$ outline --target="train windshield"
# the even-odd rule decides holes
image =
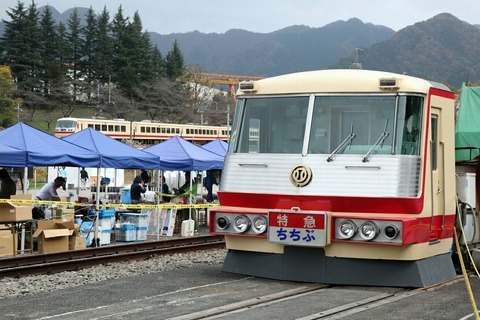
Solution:
[[[373,154],[391,154],[420,155],[420,142],[419,137],[421,130],[423,107],[423,97],[412,95],[391,95],[320,95],[315,97],[311,119],[308,118],[309,97],[276,97],[243,99],[239,102],[230,143],[231,151],[239,153],[302,153],[304,141],[308,142],[307,154],[329,154],[332,158],[336,154],[363,154],[365,162]]]
[[[240,110],[236,113],[234,121],[234,126],[231,137],[230,145],[236,145],[236,150],[233,152],[242,153],[301,153],[305,134],[309,97],[307,96],[299,97],[282,97],[260,98],[249,99],[241,101],[237,105]],[[237,118],[242,114],[241,119]]]
[[[76,124],[76,122],[72,120],[64,120],[58,119],[56,125],[56,129],[64,129],[75,128]]]

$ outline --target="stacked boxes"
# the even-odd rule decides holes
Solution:
[[[100,245],[109,245],[111,242],[111,233],[114,226],[115,220],[116,211],[112,209],[100,209],[98,216],[99,220],[98,229],[98,236],[100,240]],[[88,215],[91,216],[95,215],[95,210],[89,210]],[[90,235],[87,235],[87,245],[91,244],[91,239]],[[87,227],[87,225],[84,221],[83,226]],[[89,228],[91,229],[91,223]],[[94,231],[90,231],[91,234]]]
[[[113,228],[115,221],[115,217],[116,211],[112,209],[100,209],[99,212],[99,225],[101,228],[101,235],[100,239],[101,245],[105,245],[110,244],[111,236],[111,232]]]
[[[120,223],[120,241],[143,241],[147,240],[148,214],[130,213],[124,213],[120,214],[120,218],[121,216]],[[129,235],[132,231],[132,225],[134,228],[135,236]],[[128,237],[126,233],[129,233]],[[124,240],[128,238],[130,240]]]

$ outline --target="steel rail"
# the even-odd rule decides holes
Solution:
[[[107,263],[120,262],[147,259],[152,256],[217,248],[225,248],[224,238],[219,236],[200,236],[198,237],[179,238],[170,240],[139,242],[84,249],[71,251],[41,254],[0,259],[0,278],[7,277],[21,277],[29,275],[34,275],[55,273],[65,271],[77,270]]]

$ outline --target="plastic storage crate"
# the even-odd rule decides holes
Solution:
[[[120,216],[120,222],[123,223],[132,223],[137,227],[147,227],[148,225],[147,221],[148,217],[148,214],[134,213],[121,213]]]
[[[146,226],[144,227],[137,227],[136,238],[137,241],[146,241],[147,239],[147,228]]]
[[[102,230],[110,230],[114,227],[116,211],[112,209],[100,209],[99,212],[99,224],[102,228]]]
[[[136,239],[137,227],[132,223],[125,222],[120,224],[120,241],[126,242],[135,241],[136,241]]]
[[[103,245],[109,245],[111,242],[111,229],[105,230],[106,229],[102,229],[100,239],[100,244]]]

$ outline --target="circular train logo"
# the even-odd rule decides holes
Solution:
[[[297,187],[303,187],[307,185],[311,182],[312,178],[312,173],[311,169],[307,166],[302,165],[298,165],[292,169],[290,175],[290,180],[293,185]]]

